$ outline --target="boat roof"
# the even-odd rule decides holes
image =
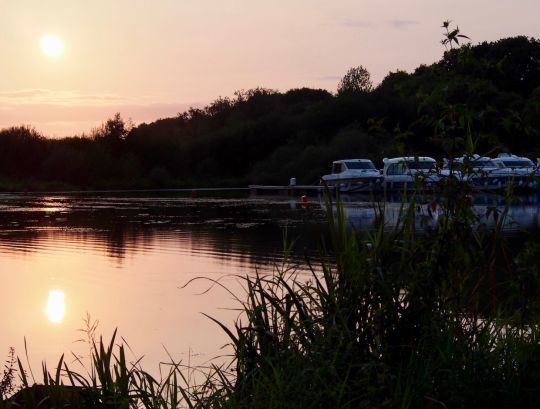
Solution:
[[[368,162],[372,162],[371,160],[367,159],[343,159],[339,160],[333,161],[333,163],[353,162],[361,162],[363,163]]]
[[[491,159],[493,158],[477,155],[479,154],[474,154],[470,156],[464,155],[460,157],[455,158],[454,161],[455,162],[463,163],[466,160],[478,162],[489,161],[493,160]]]
[[[404,162],[427,162],[436,163],[436,160],[430,157],[422,156],[405,156],[407,157],[385,158],[383,159],[383,163],[388,164]]]
[[[506,153],[500,153],[497,157],[497,159],[499,159],[507,161],[519,161],[528,160],[532,162],[529,158]]]

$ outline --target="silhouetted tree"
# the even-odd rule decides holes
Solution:
[[[94,130],[93,135],[95,139],[105,138],[104,139],[119,141],[125,140],[127,136],[133,127],[132,123],[128,119],[128,122],[124,121],[119,112],[117,112],[114,117],[107,120],[101,127],[96,130]]]
[[[337,92],[339,96],[346,93],[365,92],[369,92],[373,89],[373,85],[371,80],[369,71],[365,67],[361,66],[350,68],[341,80],[338,85]]]

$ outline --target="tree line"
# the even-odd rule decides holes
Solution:
[[[134,126],[117,114],[87,137],[76,136],[59,139],[47,139],[35,129],[25,126],[0,130],[0,188],[4,190],[150,188],[163,188],[209,186],[243,186],[249,183],[268,183],[285,184],[293,175],[301,184],[317,183],[321,175],[327,173],[333,160],[351,157],[370,158],[379,166],[383,157],[419,154],[440,158],[462,154],[466,144],[473,141],[476,152],[487,154],[510,152],[535,158],[540,156],[540,42],[533,38],[518,36],[497,41],[448,47],[440,60],[430,65],[421,65],[410,73],[399,71],[389,73],[380,84],[374,87],[364,66],[353,67],[343,77],[335,94],[319,89],[299,88],[283,92],[262,88],[236,92],[233,98],[220,97],[203,108],[192,108],[174,117]]]

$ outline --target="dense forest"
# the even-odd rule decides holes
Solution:
[[[411,73],[401,71],[389,73],[376,88],[371,85],[368,72],[361,66],[350,70],[343,78],[335,95],[325,90],[302,88],[282,92],[261,88],[237,92],[233,98],[219,98],[202,109],[193,108],[174,117],[134,126],[117,114],[89,136],[48,139],[30,127],[14,127],[0,130],[0,188],[4,190],[148,188],[222,186],[243,186],[249,183],[267,183],[284,184],[293,176],[302,184],[318,183],[320,175],[328,173],[331,161],[347,157],[370,158],[380,167],[382,158],[404,154],[433,156],[438,159],[461,154],[472,140],[476,152],[486,154],[509,152],[540,158],[540,40],[521,36],[447,49],[440,61],[419,67]]]

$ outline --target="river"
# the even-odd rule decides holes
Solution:
[[[88,344],[76,340],[86,338],[84,317],[100,322],[96,330],[107,340],[115,329],[130,344],[132,360],[144,355],[143,366],[154,373],[159,362],[173,359],[200,365],[228,351],[220,349],[228,341],[222,329],[201,313],[206,313],[231,326],[238,314],[238,303],[221,284],[242,298],[242,289],[236,277],[257,272],[268,273],[281,262],[284,230],[295,243],[292,263],[301,262],[305,253],[316,254],[317,244],[326,231],[326,211],[318,198],[310,198],[307,207],[296,199],[248,197],[243,193],[223,196],[218,193],[197,197],[184,193],[150,194],[108,193],[104,194],[0,194],[0,297],[3,306],[0,321],[0,358],[7,357],[9,346],[26,362],[25,341],[29,362],[39,383],[41,361],[45,360],[52,369],[62,353],[72,353],[83,357],[88,354]],[[537,230],[540,223],[540,195],[523,197],[510,208],[509,231]],[[365,197],[344,197],[346,218],[351,226],[364,230],[373,225],[376,210]],[[490,208],[502,208],[501,199],[491,195],[478,195],[473,202],[477,211],[486,214]],[[386,205],[388,221],[394,218],[400,203],[393,202]],[[68,364],[77,366],[72,357],[68,355]]]
[[[84,318],[89,314],[92,321],[99,320],[97,333],[108,339],[116,327],[133,351],[132,358],[145,355],[143,363],[153,368],[170,354],[176,359],[204,362],[223,352],[219,349],[227,342],[223,330],[200,313],[206,313],[232,325],[237,313],[238,303],[219,285],[204,293],[215,280],[241,294],[235,276],[270,271],[281,259],[284,230],[291,239],[296,239],[297,260],[305,247],[314,248],[325,227],[325,213],[317,203],[304,208],[287,199],[251,199],[240,194],[235,197],[185,197],[180,194],[156,195],[109,194],[101,195],[58,195],[2,194],[0,198],[0,294],[3,308],[0,317],[0,358],[7,357],[8,347],[14,347],[18,356],[25,356],[25,338],[32,370],[39,373],[42,359],[53,367],[62,353],[87,354],[88,346],[75,340],[83,338]],[[201,278],[185,287],[186,283],[197,277]]]

